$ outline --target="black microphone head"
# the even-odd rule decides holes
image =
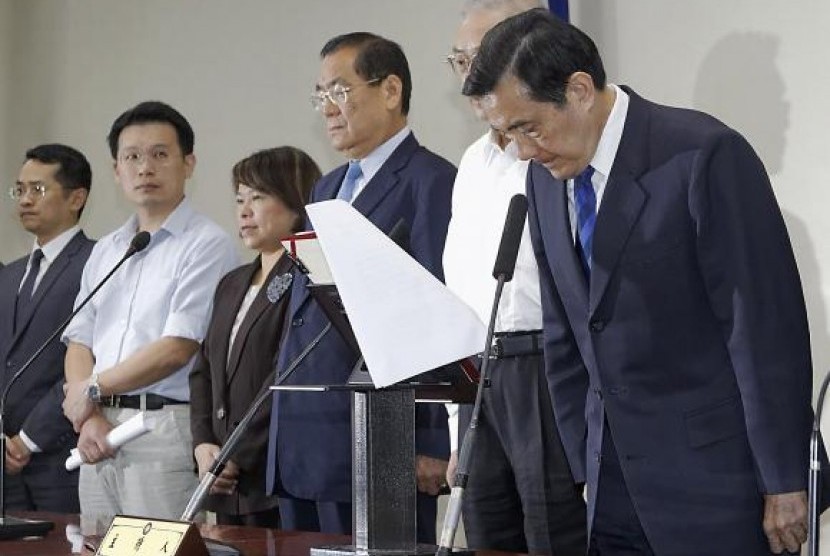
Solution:
[[[409,242],[410,238],[409,233],[409,228],[405,219],[401,218],[396,223],[391,230],[388,237],[397,244],[402,249],[406,251],[409,249]]]
[[[527,215],[527,198],[521,194],[516,194],[511,198],[508,208],[503,231],[492,275],[497,279],[501,276],[505,277],[505,282],[509,282],[513,276],[524,226]]]
[[[126,256],[130,256],[143,250],[147,247],[151,239],[151,234],[147,231],[139,231],[133,238],[127,251],[128,255]]]

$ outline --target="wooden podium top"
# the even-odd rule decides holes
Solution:
[[[308,556],[310,547],[333,544],[348,544],[351,537],[325,534],[233,526],[201,525],[200,530],[203,537],[213,539],[232,545],[246,556]],[[9,512],[13,516],[52,521],[56,525],[46,538],[9,541],[0,541],[0,553],[4,556],[60,556],[78,554],[89,556],[94,553],[80,545],[78,552],[73,552],[73,539],[78,546],[81,533],[79,516],[58,514],[31,512]],[[106,530],[98,530],[95,536],[86,535],[83,539],[97,545]]]
[[[203,537],[233,545],[245,556],[309,556],[309,548],[325,545],[339,545],[351,543],[350,537],[337,535],[234,526],[201,525],[200,530]],[[0,556],[60,556],[78,554],[89,556],[94,553],[81,546],[73,553],[73,539],[76,545],[80,544],[81,529],[79,516],[71,515],[31,512],[9,512],[12,516],[51,521],[56,525],[46,538],[9,541],[0,541]],[[105,533],[107,524],[94,533],[85,531],[83,539],[96,545]],[[477,551],[476,556],[507,556],[505,552]]]

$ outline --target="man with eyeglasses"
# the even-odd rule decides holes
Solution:
[[[492,385],[485,390],[462,512],[467,543],[472,548],[536,554],[581,555],[586,551],[586,510],[584,500],[572,477],[555,422],[544,372],[541,335],[542,317],[538,270],[526,225],[522,239],[514,275],[503,291],[496,328],[496,359],[491,361]],[[528,163],[518,158],[515,145],[501,133],[490,130],[468,148],[460,163],[454,187],[452,213],[443,260],[447,286],[477,311],[484,322],[489,318],[495,286],[491,274],[509,201],[514,194],[524,194]],[[484,33],[507,17],[540,6],[539,0],[468,0],[463,4],[462,17],[448,61],[459,80],[465,80]],[[449,406],[452,451],[447,480],[452,485],[457,460],[458,436],[466,431],[473,410],[471,405]],[[477,119],[484,119],[479,108],[471,103]]]
[[[79,433],[78,450],[86,464],[81,468],[79,489],[82,518],[88,523],[109,521],[116,513],[178,519],[197,484],[191,448],[188,372],[208,324],[214,290],[220,278],[238,263],[232,239],[212,221],[195,211],[185,196],[185,184],[195,168],[194,133],[188,121],[177,110],[161,102],[144,102],[123,113],[113,123],[108,138],[116,179],[136,211],[123,226],[98,241],[85,268],[77,300],[83,299],[120,260],[138,230],[152,233],[148,248],[130,258],[66,329],[63,338],[67,344],[65,413]],[[156,422],[152,432],[113,451],[105,439],[107,432],[134,416],[142,410]]]
[[[443,279],[441,259],[450,211],[450,203],[455,167],[418,144],[407,123],[412,83],[407,61],[398,44],[375,35],[361,32],[334,37],[322,48],[320,77],[311,102],[323,117],[331,145],[350,161],[321,178],[312,192],[312,202],[338,198],[350,203],[386,234],[402,218],[410,228],[410,253],[439,279]],[[275,395],[269,445],[268,490],[278,494],[283,528],[349,534],[351,530],[351,455],[350,400],[348,393],[313,394],[280,392]],[[416,439],[418,492],[418,537],[421,542],[435,542],[436,495],[443,483],[449,449],[444,407],[420,403],[416,410]],[[279,374],[303,351],[328,322],[317,303],[309,298],[304,277],[294,281],[290,308],[290,326],[276,366]],[[357,358],[337,333],[329,333],[296,370],[296,381],[308,384],[346,383]]]
[[[31,253],[0,270],[0,361],[4,362],[0,390],[5,390],[9,380],[70,314],[80,283],[82,271],[94,244],[80,228],[79,221],[90,191],[92,175],[89,163],[83,154],[71,147],[59,144],[43,144],[28,150],[16,181],[9,191],[23,228],[35,237]],[[6,437],[4,491],[7,509],[78,513],[78,473],[65,471],[64,462],[77,439],[70,422],[65,419],[61,410],[65,345],[54,340],[10,389],[4,417],[4,431]]]

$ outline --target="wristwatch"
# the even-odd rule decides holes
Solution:
[[[100,403],[102,397],[101,393],[101,389],[98,383],[98,374],[93,374],[87,387],[86,393],[89,400],[95,403]]]

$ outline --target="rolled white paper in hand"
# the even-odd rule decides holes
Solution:
[[[131,418],[113,429],[108,433],[106,438],[107,442],[112,448],[117,449],[123,445],[151,431],[155,425],[155,419],[141,412]],[[78,468],[84,463],[77,448],[73,448],[65,463],[66,470],[70,471]]]

